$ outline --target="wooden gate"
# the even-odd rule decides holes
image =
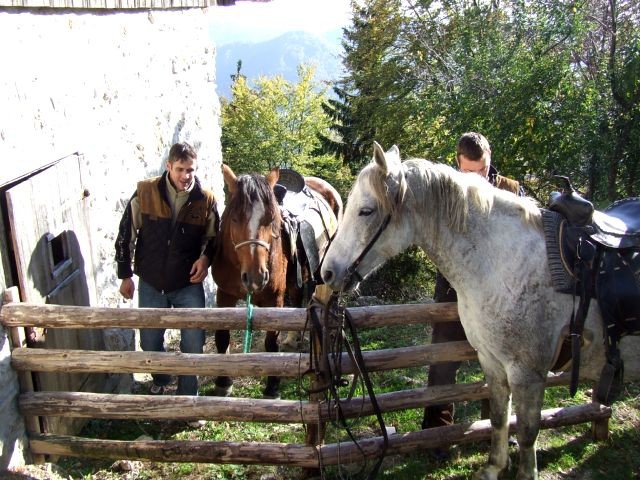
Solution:
[[[10,188],[6,192],[7,215],[10,228],[10,236],[15,258],[21,300],[28,303],[88,306],[95,303],[95,276],[88,218],[87,197],[89,193],[83,186],[80,174],[80,157],[76,154],[66,157]],[[82,329],[48,330],[44,327],[30,327],[26,333],[26,341],[32,347],[91,350],[102,350],[104,346],[101,331]],[[102,391],[106,376],[84,373],[69,374],[62,370],[48,373],[37,372],[33,379],[36,390]],[[64,433],[76,433],[84,422],[80,420],[51,418],[51,424],[43,426],[43,430]]]
[[[322,465],[348,464],[379,456],[383,448],[383,437],[366,438],[357,443],[323,444],[324,423],[336,420],[335,402],[320,395],[304,400],[274,400],[233,397],[158,396],[90,393],[70,391],[54,392],[23,392],[19,399],[19,408],[24,416],[51,416],[68,418],[209,420],[247,422],[302,423],[312,426],[317,436],[307,437],[306,445],[267,442],[183,441],[141,440],[127,441],[95,439],[30,431],[30,448],[34,454],[156,461],[280,465],[317,469]],[[319,367],[308,353],[194,354],[132,351],[114,352],[60,349],[13,348],[12,365],[17,371],[127,373],[135,372],[203,375],[313,377]],[[244,330],[247,310],[240,308],[192,309],[115,309],[10,303],[3,306],[0,314],[4,327],[75,328],[97,329],[117,326],[123,328],[191,328]],[[367,371],[380,371],[476,358],[475,351],[464,341],[363,352]],[[350,308],[357,329],[373,327],[458,320],[456,304],[418,304]],[[488,419],[474,422],[390,435],[386,454],[408,453],[418,449],[489,439],[491,429]],[[488,398],[488,390],[482,382],[398,391],[376,395],[377,401],[383,413],[445,403]],[[600,438],[606,437],[611,408],[595,403],[542,411],[542,429],[592,421]],[[281,308],[255,308],[253,329],[305,330],[306,309]],[[340,399],[345,419],[375,414],[369,398]],[[342,352],[339,359],[344,375],[357,371],[348,355]],[[568,384],[568,375],[549,376],[548,386]]]

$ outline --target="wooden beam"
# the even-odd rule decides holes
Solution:
[[[319,409],[314,401],[254,399],[237,397],[173,396],[160,396],[51,391],[47,392],[31,392],[20,395],[19,406],[22,415],[31,415],[115,419],[171,419],[175,420],[202,419],[221,421],[270,422],[279,423],[299,423],[328,422],[336,420],[336,402],[323,400]],[[479,400],[488,397],[488,388],[484,382],[427,387],[379,394],[375,397],[383,413],[453,402]],[[370,399],[359,396],[349,399],[341,398],[340,407],[346,418],[355,418],[374,414]],[[566,385],[570,382],[570,373],[548,377],[547,387]]]
[[[58,372],[77,373],[83,372],[100,373],[156,373],[202,375],[220,375],[257,377],[269,375],[298,377],[308,372],[310,367],[309,353],[266,352],[243,354],[192,354],[177,352],[108,351],[19,348],[12,351],[11,366],[18,371]],[[477,358],[476,353],[467,342],[450,342],[445,343],[363,352],[366,368],[370,372],[413,367],[457,360],[472,360]],[[355,373],[356,369],[347,353],[341,353],[341,368],[344,375]]]
[[[318,469],[320,464],[329,465],[355,463],[379,455],[382,450],[383,437],[375,437],[359,440],[357,445],[351,442],[315,446],[297,445],[277,443],[241,442],[137,440],[133,441],[103,440],[46,434],[32,436],[30,446],[34,453],[41,454],[109,459],[122,459],[167,462],[185,462],[239,464],[287,465]],[[404,454],[422,449],[441,447],[448,445],[490,440],[491,428],[489,420],[482,420],[446,426],[390,435],[387,455]],[[595,403],[541,411],[541,429],[547,429],[611,417],[611,408]],[[513,415],[510,420],[510,431],[515,432],[516,421]]]
[[[29,326],[47,328],[190,328],[244,330],[246,323],[246,308],[169,309],[139,308],[126,309],[16,303],[2,305],[0,312],[0,320],[5,327]],[[459,321],[457,314],[457,303],[431,303],[426,304],[388,305],[349,308],[357,328],[368,328],[416,323],[429,323]],[[305,329],[306,321],[306,308],[266,308],[254,307],[253,329],[258,330],[301,331]]]
[[[220,421],[293,423],[303,423],[318,420],[318,407],[305,401],[290,400],[256,399],[236,397],[178,396],[162,396],[76,392],[32,392],[19,396],[19,407],[24,416],[37,412],[45,416],[73,417],[77,418],[186,420],[201,419]]]

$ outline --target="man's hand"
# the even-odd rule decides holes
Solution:
[[[126,278],[122,280],[119,291],[124,298],[129,300],[133,299],[133,297],[135,290],[135,285],[132,278]]]
[[[190,282],[195,284],[196,283],[201,283],[205,278],[208,272],[209,264],[209,260],[206,255],[202,255],[193,263],[190,273]]]

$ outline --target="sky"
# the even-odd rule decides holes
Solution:
[[[237,41],[257,42],[264,41],[274,38],[288,31],[295,31],[299,30],[317,34],[322,34],[328,31],[348,26],[350,19],[350,0],[274,0],[265,3],[244,1],[238,0],[234,6],[222,7],[218,6],[210,8],[211,12],[211,25],[210,29],[212,40],[219,45]]]

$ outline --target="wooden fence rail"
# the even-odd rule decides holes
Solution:
[[[304,424],[314,428],[336,419],[336,402],[311,394],[308,400],[273,400],[232,397],[160,396],[24,390],[19,396],[19,408],[25,418],[48,417],[115,419],[154,419],[235,421]],[[366,438],[357,444],[322,444],[322,427],[317,439],[308,435],[306,445],[254,442],[136,440],[132,441],[101,440],[59,435],[30,428],[30,446],[34,456],[55,455],[155,461],[285,465],[316,469],[321,465],[358,462],[381,453],[382,437]],[[308,353],[186,354],[177,352],[101,351],[27,348],[13,345],[11,364],[20,374],[31,372],[149,373],[186,374],[205,376],[262,377],[270,375],[285,377],[314,377],[317,368]],[[242,308],[192,309],[123,309],[8,303],[1,307],[0,318],[4,326],[15,332],[21,327],[62,328],[189,328],[245,330],[246,310]],[[371,372],[430,365],[435,363],[477,359],[476,354],[466,341],[362,352],[366,369]],[[386,326],[458,321],[456,303],[359,307],[349,308],[356,329]],[[488,390],[483,381],[382,393],[375,396],[382,412],[390,412],[438,404],[487,398]],[[406,453],[417,449],[489,439],[491,426],[487,420],[419,431],[390,435],[388,453]],[[593,403],[568,408],[545,410],[542,414],[542,429],[591,421],[603,426],[611,414],[610,408]],[[260,330],[302,331],[308,328],[306,310],[287,308],[254,308],[253,329]],[[358,397],[339,400],[345,419],[375,414],[369,398]],[[344,353],[339,358],[342,374],[347,375],[357,372],[350,357]],[[569,384],[568,374],[548,376],[548,387]],[[334,368],[335,359],[330,359],[327,368]]]

